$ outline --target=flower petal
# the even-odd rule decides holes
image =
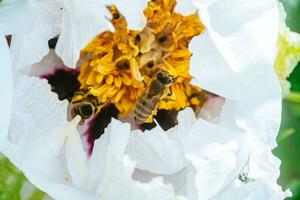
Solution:
[[[13,99],[13,80],[11,63],[9,50],[8,47],[5,37],[0,35],[0,64],[1,68],[0,79],[0,83],[2,83],[0,86],[0,96],[2,97],[1,102],[0,128],[1,132],[0,137],[0,146],[6,137],[8,133],[10,120],[12,103]]]
[[[249,1],[245,0],[212,0],[214,1],[208,0],[190,0],[197,6],[200,8],[200,15],[202,8],[206,10],[209,16],[210,26],[214,31],[222,34],[223,35],[229,34],[236,29],[238,29],[246,23],[253,20],[258,18],[266,11],[275,7],[275,2],[271,0],[260,1],[260,0]]]
[[[216,144],[211,144],[204,147],[195,152],[190,152],[186,154],[187,158],[191,161],[192,165],[189,170],[187,176],[187,181],[188,183],[187,188],[189,198],[195,200],[200,198],[207,199],[211,199],[213,196],[215,194],[223,188],[226,180],[231,171],[233,170],[236,164],[236,158],[235,153],[237,150],[237,143],[231,142],[222,145]]]
[[[173,174],[181,170],[184,166],[185,161],[182,155],[182,148],[180,148],[180,139],[172,137],[168,132],[164,132],[159,126],[149,131],[143,133],[140,131],[133,131],[130,136],[129,143],[126,152],[136,163],[138,169],[147,171],[158,174]]]
[[[46,76],[50,74],[54,74],[56,69],[65,68],[64,64],[63,66],[63,61],[56,55],[54,50],[50,50],[48,54],[39,62],[34,64],[28,69],[29,73],[27,73],[31,76],[36,76],[40,77],[42,76]]]
[[[130,128],[128,124],[123,124],[115,120],[112,120],[111,124],[105,129],[105,133],[97,140],[95,141],[92,155],[89,162],[89,176],[87,186],[90,189],[96,189],[99,184],[101,180],[105,175],[106,168],[108,167],[106,163],[110,164],[110,161],[116,159],[122,162],[124,152],[128,142],[129,136]]]
[[[136,131],[132,131],[130,136],[129,141],[126,152],[136,163],[136,168],[142,171],[146,171],[155,174],[160,174],[169,175],[174,174],[178,172],[184,168],[186,164],[185,158],[183,156],[182,140],[181,135],[188,131],[191,126],[196,122],[196,118],[194,113],[190,107],[179,113],[178,119],[179,121],[179,125],[165,132],[158,126],[150,131],[142,132],[138,130]]]
[[[16,84],[14,104],[15,106],[13,110],[11,127],[9,136],[4,143],[3,147],[0,151],[9,158],[26,176],[36,186],[50,194],[53,198],[62,199],[69,195],[76,196],[77,200],[84,198],[94,196],[71,187],[73,180],[72,169],[68,170],[62,161],[61,151],[65,143],[66,138],[70,135],[77,134],[76,127],[78,123],[78,118],[69,123],[66,119],[67,102],[60,102],[55,94],[50,91],[50,87],[46,82],[36,78],[24,76],[19,76]],[[57,192],[62,190],[65,192]]]
[[[198,84],[206,90],[230,99],[236,99],[240,97],[247,91],[246,87],[261,83],[253,80],[259,74],[266,74],[265,70],[273,68],[273,64],[276,47],[278,28],[278,16],[276,3],[272,0],[263,1],[257,0],[253,2],[244,1],[243,3],[233,4],[236,0],[214,1],[195,1],[203,22],[206,27],[206,33],[203,34],[192,40],[191,49],[193,56],[191,64],[191,72],[194,77],[198,79]],[[224,17],[221,20],[220,16]]]
[[[247,131],[250,155],[249,173],[257,178],[267,178],[274,187],[278,187],[276,181],[279,174],[279,164],[270,151],[276,146],[276,138],[280,124],[281,106],[281,100],[279,84],[273,68],[274,55],[277,38],[278,28],[278,15],[275,1],[264,1],[265,4],[257,1],[251,2],[252,5],[261,5],[263,9],[257,9],[260,14],[253,10],[248,1],[233,9],[224,10],[225,14],[221,20],[223,24],[233,26],[221,30],[214,19],[218,19],[218,16],[214,17],[213,14],[217,10],[228,8],[225,4],[232,0],[221,2],[217,0],[210,3],[201,5],[200,14],[202,13],[202,19],[207,28],[207,33],[196,39],[192,45],[194,55],[198,52],[199,56],[194,56],[192,61],[192,72],[197,79],[202,88],[231,99],[237,100],[238,104],[236,116],[237,125]],[[236,13],[242,12],[250,18],[244,17],[233,19],[229,12]],[[218,1],[221,5],[213,4]],[[240,19],[245,20],[242,24]],[[200,5],[203,1],[198,1]],[[226,23],[227,19],[232,19]],[[215,15],[220,14],[217,11]]]
[[[65,65],[69,67],[76,68],[76,63],[79,58],[80,51],[98,34],[110,27],[109,21],[105,19],[104,14],[108,12],[101,2],[94,0],[88,0],[84,1],[78,0],[65,0],[64,3],[63,18],[62,27],[62,31],[56,46],[56,51],[57,55],[63,59]]]
[[[129,139],[130,131],[130,124],[124,124],[113,119],[112,122],[106,130],[104,135],[99,139],[95,143],[93,154],[90,163],[91,170],[90,173],[89,185],[92,186],[99,184],[97,191],[101,199],[114,199],[135,200],[142,199],[157,200],[155,199],[171,200],[175,199],[171,185],[164,185],[161,178],[154,178],[149,184],[145,184],[134,181],[131,177],[134,170],[135,166],[129,157],[124,154]]]
[[[57,24],[61,15],[60,5],[49,0],[45,1],[32,1],[32,14],[35,18],[34,25],[31,31],[22,35],[18,34],[17,35],[13,35],[13,39],[11,45],[11,51],[14,58],[14,65],[16,69],[22,69],[29,66],[34,63],[38,62],[49,52],[48,41],[49,40],[59,34],[59,31],[57,27]]]
[[[115,4],[123,15],[124,15],[128,23],[129,30],[130,29],[135,30],[142,30],[144,27],[146,23],[146,21],[143,11],[147,6],[148,0],[131,0],[129,6],[127,0],[118,0],[120,1],[116,1]]]
[[[74,132],[76,133],[71,134],[67,137],[66,142],[64,147],[65,153],[65,159],[66,165],[71,177],[73,183],[75,187],[84,188],[87,180],[88,174],[88,170],[87,155],[83,148],[81,140],[78,132]]]
[[[194,13],[198,10],[196,6],[190,1],[192,0],[177,0],[177,4],[175,8],[175,11],[184,15],[189,15]]]
[[[1,33],[5,35],[18,34],[31,31],[33,24],[34,20],[34,16],[32,14],[32,8],[28,0],[21,1],[15,0],[3,0],[0,5],[0,33]]]
[[[36,140],[42,137],[42,136],[47,137],[51,135],[50,132],[56,132],[68,124],[66,117],[68,103],[65,101],[62,102],[58,101],[57,95],[51,92],[50,86],[48,84],[46,80],[42,80],[38,78],[19,75],[15,88],[14,107],[12,116],[13,124],[11,124],[10,133],[10,137],[13,142],[21,144],[27,143],[31,143],[31,141]],[[35,127],[40,127],[38,129]]]
[[[247,147],[245,131],[239,128],[235,125],[235,107],[233,102],[226,102],[222,111],[220,118],[220,122],[217,124],[206,121],[201,118],[182,134],[183,140],[183,145],[185,156],[190,162],[187,168],[187,181],[186,185],[187,193],[191,199],[198,199],[200,196],[204,199],[210,199],[235,179],[245,165],[249,152]],[[213,183],[215,185],[209,185],[209,183]]]
[[[257,180],[257,181],[245,184],[234,185],[229,188],[218,196],[216,199],[219,200],[251,200],[264,199],[281,200],[291,196],[291,193],[289,192],[285,194],[282,193],[275,188],[274,188],[264,180]]]

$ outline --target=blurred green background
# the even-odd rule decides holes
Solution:
[[[281,175],[278,181],[280,185],[282,185],[284,189],[290,188],[293,193],[293,197],[287,200],[300,200],[300,63],[289,78],[292,85],[291,94],[283,102],[283,118],[280,132],[278,138],[278,147],[274,150],[274,154],[279,157],[282,162],[281,169]],[[0,156],[0,200],[46,200],[52,199],[42,192],[38,190],[26,180],[22,173],[12,166],[6,158]],[[300,33],[300,0],[282,0],[287,13],[287,24],[291,30]]]

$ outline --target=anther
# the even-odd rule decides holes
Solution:
[[[116,63],[116,67],[121,70],[126,70],[130,68],[130,64],[129,60],[125,59],[123,60],[121,60]]]
[[[137,34],[135,38],[136,43],[139,43],[141,41],[141,37],[140,34]]]
[[[118,13],[113,13],[112,16],[114,20],[120,19],[120,14]]]
[[[162,43],[166,41],[167,40],[167,36],[163,36],[158,38],[159,43]]]
[[[153,61],[149,61],[147,64],[147,67],[151,69],[154,65],[154,62]]]

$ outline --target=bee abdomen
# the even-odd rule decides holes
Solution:
[[[138,124],[144,123],[152,114],[152,113],[156,106],[158,102],[157,100],[151,99],[152,100],[147,99],[147,100],[142,98],[141,99],[136,105],[134,111],[134,115],[135,119]]]
[[[135,116],[135,119],[138,124],[142,124],[143,123],[148,119],[151,114],[148,115],[140,112],[136,110],[135,114],[134,112]]]

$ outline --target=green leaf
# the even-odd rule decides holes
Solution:
[[[47,197],[50,199],[45,193],[39,190],[28,181],[21,171],[20,171],[11,164],[8,159],[3,156],[0,153],[0,200],[41,200]]]

